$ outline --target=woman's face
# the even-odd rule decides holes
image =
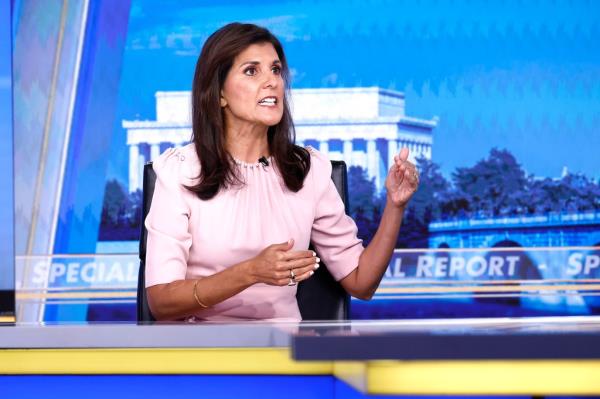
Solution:
[[[224,111],[228,127],[240,127],[246,124],[264,126],[273,126],[280,122],[283,112],[284,83],[281,74],[281,62],[272,44],[268,43],[252,44],[236,57],[224,83],[221,93],[221,105]]]

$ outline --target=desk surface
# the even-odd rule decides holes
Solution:
[[[0,348],[47,349],[74,348],[262,348],[287,347],[290,343],[290,332],[294,331],[295,325],[287,326],[267,323],[225,324],[210,323],[202,324],[183,323],[179,324],[163,324],[141,325],[130,323],[50,324],[30,324],[0,327]]]
[[[300,332],[291,336],[292,358],[300,360],[483,360],[552,359],[600,359],[600,317],[547,317],[545,318],[494,319],[416,320],[389,322],[352,322],[347,326],[315,327],[316,334],[309,334],[310,327],[301,327]]]
[[[514,318],[417,320],[357,321],[283,323],[254,322],[234,323],[178,323],[143,325],[129,323],[23,324],[0,327],[0,348],[45,348],[49,349],[70,348],[276,348],[291,347],[294,358],[300,360],[393,360],[508,359],[600,359],[600,317],[543,317],[539,318]]]
[[[0,374],[191,374],[334,375],[366,393],[389,394],[600,394],[600,317],[540,318],[502,319],[420,320],[278,323],[265,322],[138,325],[134,324],[69,324],[52,325],[22,324],[0,327]]]

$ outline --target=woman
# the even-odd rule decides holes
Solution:
[[[394,248],[406,204],[418,186],[418,175],[413,165],[407,161],[408,149],[402,149],[386,179],[387,201],[378,230],[368,247],[363,248],[355,223],[345,214],[343,204],[331,180],[331,164],[325,156],[312,148],[305,149],[293,144],[295,135],[287,100],[288,67],[281,44],[268,30],[254,25],[234,23],[221,28],[208,38],[197,62],[192,91],[193,143],[181,149],[169,149],[154,163],[157,179],[151,209],[145,222],[148,232],[146,262],[146,283],[149,305],[154,316],[159,320],[190,318],[201,320],[233,320],[240,319],[301,320],[296,299],[296,284],[312,276],[320,261],[314,252],[306,250],[311,241],[333,275],[350,295],[363,299],[371,298],[384,274]]]

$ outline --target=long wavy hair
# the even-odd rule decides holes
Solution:
[[[236,173],[232,156],[227,152],[225,144],[225,119],[220,103],[221,90],[235,57],[252,44],[271,43],[276,51],[281,63],[281,72],[285,87],[283,102],[283,114],[279,123],[267,129],[269,150],[288,189],[296,193],[302,188],[304,180],[310,169],[310,155],[306,149],[295,145],[295,131],[287,98],[289,94],[289,71],[285,55],[281,44],[277,38],[265,28],[251,24],[231,23],[214,32],[206,41],[197,62],[194,76],[192,92],[192,138],[201,166],[198,184],[186,187],[203,200],[212,199],[221,188],[243,183]]]

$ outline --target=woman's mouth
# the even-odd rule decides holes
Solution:
[[[277,97],[271,96],[261,99],[258,103],[259,105],[263,106],[272,107],[276,106],[277,102]]]

